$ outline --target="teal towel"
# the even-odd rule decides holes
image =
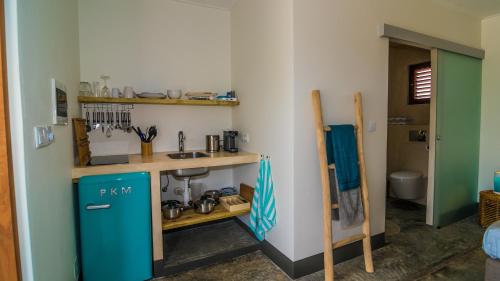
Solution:
[[[338,183],[338,187],[341,192],[360,187],[360,178],[358,162],[357,144],[353,125],[332,125],[330,131],[326,133],[326,144],[328,164],[336,163],[336,175]]]
[[[258,178],[256,184],[252,205],[250,217],[250,227],[259,241],[264,241],[267,232],[271,230],[276,223],[276,213],[274,193],[274,188],[271,171],[270,163],[270,159],[262,160],[260,162],[260,166]]]

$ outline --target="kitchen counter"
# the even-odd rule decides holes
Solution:
[[[227,152],[207,153],[208,157],[204,157],[192,159],[172,159],[166,155],[169,153],[178,153],[176,152],[161,152],[155,153],[151,156],[145,157],[139,154],[129,155],[129,164],[123,164],[104,165],[96,166],[74,167],[72,171],[72,178],[76,181],[83,176],[108,174],[138,172],[149,172],[151,179],[151,201],[152,213],[153,257],[155,264],[163,260],[163,246],[161,200],[160,171],[192,168],[225,166],[254,163],[258,162],[260,158],[259,154],[245,152],[231,153]]]
[[[224,166],[241,164],[254,163],[259,160],[259,154],[244,152],[232,153],[226,152],[206,153],[203,151],[199,151],[208,155],[208,157],[204,157],[191,159],[172,159],[166,155],[169,153],[177,153],[177,151],[173,152],[162,152],[154,153],[152,156],[146,157],[139,154],[135,154],[129,155],[129,163],[125,164],[104,165],[94,166],[74,167],[72,171],[72,178],[77,179],[83,176],[92,175],[135,172],[143,171],[160,170],[160,171],[192,168]],[[193,151],[185,151],[189,152]]]

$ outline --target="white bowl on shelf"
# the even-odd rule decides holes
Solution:
[[[180,99],[182,95],[182,90],[178,89],[176,90],[167,90],[167,96],[171,99]]]

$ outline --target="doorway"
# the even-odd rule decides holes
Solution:
[[[477,209],[478,188],[479,136],[481,109],[481,75],[483,50],[480,55],[468,54],[436,48],[426,48],[403,41],[391,40],[389,44],[389,81],[387,155],[387,225],[391,225],[391,217],[403,216],[409,212],[400,212],[400,209],[418,210],[412,220],[419,223],[424,222],[435,227],[442,227],[474,214]]]
[[[391,41],[389,45],[388,101],[387,148],[387,194],[386,215],[388,232],[395,229],[399,230],[410,224],[425,224],[426,219],[429,173],[434,172],[429,167],[429,140],[431,109],[432,83],[431,50]]]

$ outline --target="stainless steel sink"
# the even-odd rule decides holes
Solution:
[[[197,158],[208,157],[208,155],[204,153],[200,152],[182,152],[178,153],[175,153],[167,154],[168,156],[169,157],[173,159],[190,159]]]
[[[175,177],[183,177],[181,178],[187,177],[191,177],[203,175],[208,173],[209,169],[206,167],[202,167],[200,168],[179,169],[170,171],[171,175],[172,175]]]
[[[190,177],[203,175],[207,173],[208,173],[209,169],[206,167],[199,167],[201,168],[197,168],[179,169],[170,171],[171,174],[176,177]],[[199,158],[208,157],[208,155],[204,153],[200,152],[181,152],[177,153],[167,154],[170,158],[178,160],[187,159],[192,159]]]

